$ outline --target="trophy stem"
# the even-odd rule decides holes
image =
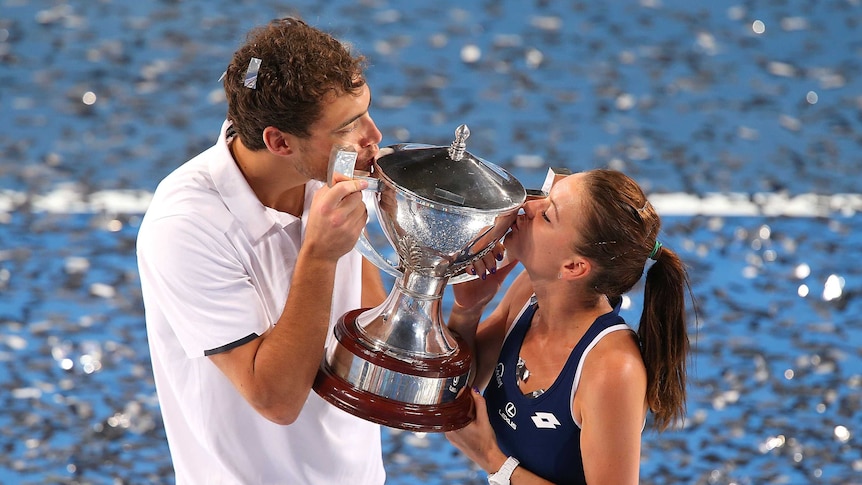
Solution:
[[[357,319],[358,334],[363,343],[370,348],[396,354],[400,359],[411,360],[431,359],[452,354],[457,350],[458,344],[443,322],[441,306],[442,298],[448,278],[428,276],[408,269],[396,282],[392,290],[384,303],[359,315]]]

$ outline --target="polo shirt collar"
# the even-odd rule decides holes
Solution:
[[[269,209],[261,203],[247,182],[232,156],[228,146],[227,129],[231,126],[231,122],[226,120],[223,124],[217,144],[212,148],[217,151],[217,156],[211,158],[210,170],[215,187],[229,211],[233,214],[237,221],[245,227],[251,240],[257,241],[269,232],[277,225],[283,228],[301,220],[290,214]]]

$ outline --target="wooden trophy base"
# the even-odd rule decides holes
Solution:
[[[356,324],[356,317],[365,310],[354,310],[341,317],[335,326],[335,335],[339,343],[330,356],[323,360],[313,386],[315,392],[330,403],[347,412],[363,419],[389,427],[421,432],[443,432],[459,429],[470,423],[474,417],[473,400],[467,383],[471,361],[470,353],[460,344],[452,355],[429,358],[399,358],[397,350],[373,349],[365,343]]]

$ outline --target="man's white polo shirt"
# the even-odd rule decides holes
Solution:
[[[379,426],[345,413],[311,392],[297,421],[282,427],[263,418],[247,403],[206,355],[223,351],[258,337],[277,321],[286,300],[307,217],[298,218],[263,206],[253,193],[232,158],[227,145],[225,121],[217,144],[183,165],[161,181],[139,230],[137,252],[155,382],[178,484],[380,484],[384,483]],[[360,307],[361,256],[353,250],[338,262],[332,309],[333,321],[347,311]],[[306,210],[321,182],[309,182],[306,187]],[[330,330],[328,345],[335,341]]]

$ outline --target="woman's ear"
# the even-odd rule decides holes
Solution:
[[[265,128],[262,134],[263,141],[269,151],[274,154],[279,155],[287,155],[292,152],[290,136],[282,132],[273,126],[270,126]]]
[[[573,280],[588,275],[591,269],[591,266],[588,260],[581,258],[576,258],[578,259],[567,262],[563,267],[559,274],[560,279],[568,279]]]

